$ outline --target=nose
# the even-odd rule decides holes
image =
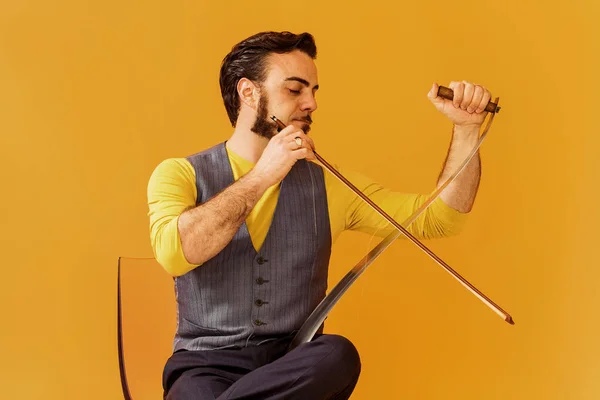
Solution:
[[[317,102],[315,97],[312,93],[307,95],[305,99],[303,99],[303,102],[301,107],[302,111],[305,111],[310,113],[314,112],[317,108],[318,107]]]

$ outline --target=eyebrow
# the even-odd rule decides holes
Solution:
[[[306,80],[302,78],[293,76],[285,79],[285,81],[296,81],[308,87],[310,86],[310,83]],[[319,89],[319,85],[315,85],[314,90],[318,90]]]

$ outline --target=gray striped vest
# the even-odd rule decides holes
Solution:
[[[240,346],[256,345],[297,331],[312,311],[325,296],[331,247],[331,235],[326,193],[322,167],[300,159],[282,181],[278,201],[268,233],[262,246],[258,252],[254,249],[245,221],[231,241],[221,252],[201,266],[174,280],[177,300],[177,328],[173,349],[204,350]],[[224,142],[187,158],[196,172],[197,204],[202,204],[233,183],[234,179]]]

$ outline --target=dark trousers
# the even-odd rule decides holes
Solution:
[[[180,351],[173,354],[166,363],[163,376],[164,398],[168,400],[195,400],[272,399],[308,399],[312,400],[329,399],[341,400],[349,398],[358,380],[361,367],[359,355],[353,344],[341,335],[318,335],[310,342],[302,344],[286,355],[286,350],[293,337],[289,337],[251,347],[202,351]]]

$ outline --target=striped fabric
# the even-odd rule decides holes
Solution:
[[[201,266],[175,279],[178,315],[177,329],[173,349],[201,350],[254,345],[290,334],[299,329],[310,313],[325,296],[329,261],[331,250],[331,236],[324,179],[322,167],[302,160],[297,162],[282,182],[278,201],[270,228],[261,249],[256,252],[244,222],[231,241],[221,252]],[[207,150],[187,158],[195,169],[198,204],[202,204],[233,183],[233,175],[224,142]]]

